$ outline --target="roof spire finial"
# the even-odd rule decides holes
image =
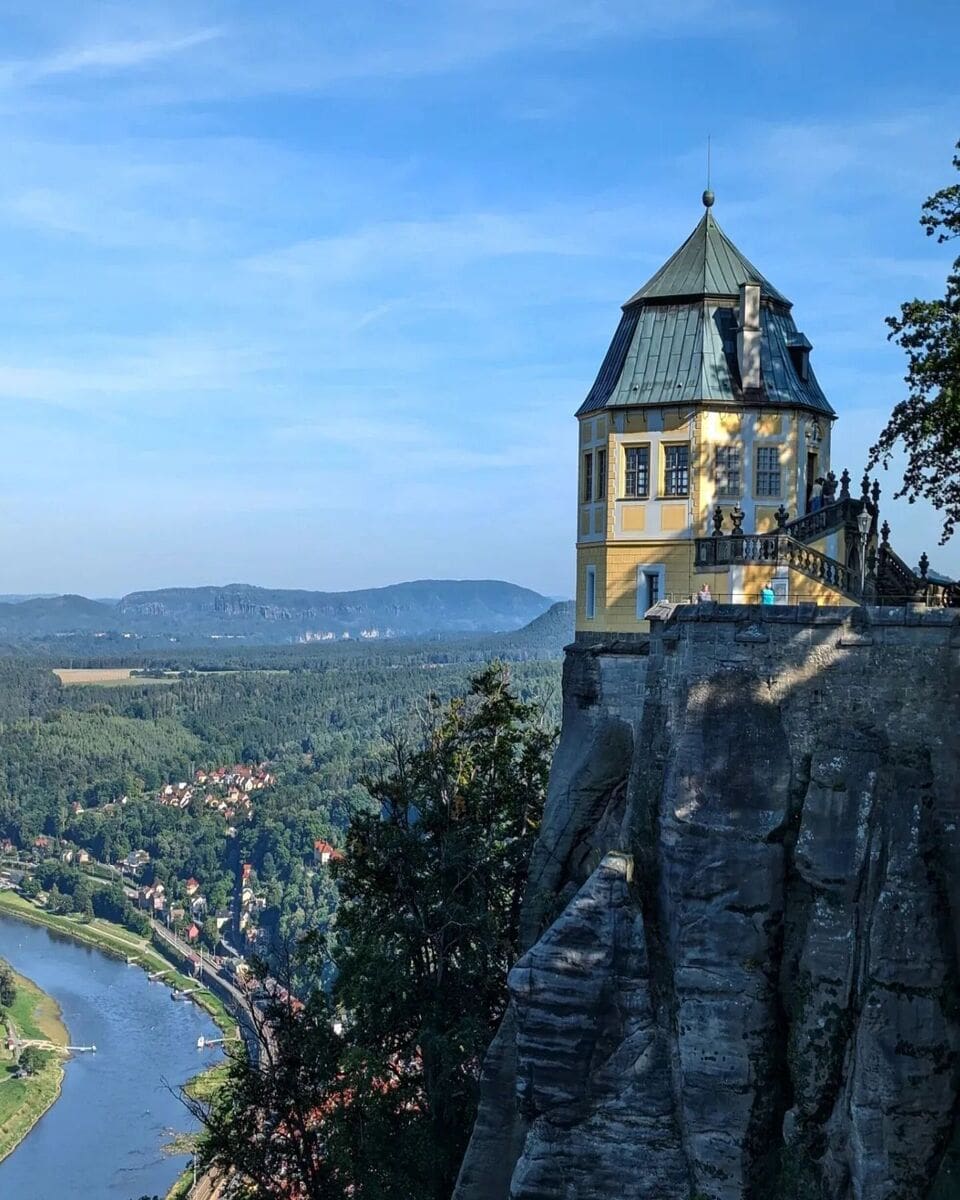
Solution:
[[[707,210],[714,204],[715,198],[714,194],[710,187],[711,179],[711,135],[708,134],[707,143],[707,169],[706,188],[702,195],[702,201]]]

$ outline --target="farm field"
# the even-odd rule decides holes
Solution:
[[[169,684],[176,681],[176,675],[172,674],[162,678],[134,675],[135,668],[54,668],[53,672],[65,686],[93,685],[108,686]]]

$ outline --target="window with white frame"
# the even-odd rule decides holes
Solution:
[[[588,565],[586,569],[585,586],[585,615],[587,619],[593,619],[596,614],[596,567],[592,565]]]
[[[689,444],[669,444],[664,447],[664,495],[669,497],[686,496],[689,491]]]
[[[789,603],[789,568],[786,566],[776,567],[773,575],[771,584],[778,604],[785,604]]]
[[[583,483],[582,496],[584,502],[590,502],[593,498],[593,455],[591,451],[584,455],[583,470]]]
[[[781,475],[780,452],[779,445],[757,447],[756,456],[756,487],[755,492],[758,497],[778,498],[781,494]]]
[[[742,480],[741,450],[737,444],[732,446],[717,446],[715,452],[715,481],[717,497],[725,498],[737,498],[741,496]]]
[[[643,619],[647,611],[664,597],[665,566],[661,565],[644,565],[637,568],[636,587],[636,614],[638,618]]]
[[[625,478],[624,495],[628,498],[646,499],[649,495],[650,467],[650,445],[637,445],[625,447]]]

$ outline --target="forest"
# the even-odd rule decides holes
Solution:
[[[287,944],[303,932],[327,929],[337,899],[331,873],[314,867],[314,844],[319,839],[341,847],[351,818],[376,807],[368,786],[397,745],[417,745],[432,705],[466,692],[480,662],[507,659],[513,690],[554,724],[559,717],[560,649],[567,634],[566,611],[558,617],[547,613],[526,633],[421,642],[262,648],[258,650],[182,651],[122,662],[147,671],[179,671],[162,682],[147,678],[117,686],[61,686],[46,656],[15,651],[0,659],[0,836],[22,852],[42,838],[58,839],[112,864],[141,848],[151,856],[141,882],[160,881],[175,892],[190,877],[200,881],[211,911],[229,908],[242,862],[250,864],[266,905],[259,917],[261,945]],[[224,764],[268,764],[273,783],[255,796],[251,815],[228,820],[194,799],[186,808],[162,806],[157,791]],[[81,873],[60,865],[57,896],[72,896]],[[103,665],[118,660],[102,656],[71,660],[70,665]],[[89,904],[87,889],[81,887],[79,904]]]

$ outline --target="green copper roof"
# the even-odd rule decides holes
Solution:
[[[577,416],[609,408],[699,403],[715,403],[730,406],[747,403],[773,407],[797,407],[835,416],[807,360],[812,344],[795,326],[789,301],[762,276],[723,233],[710,212],[713,194],[704,193],[705,214],[691,235],[655,275],[623,307],[621,319],[595,381]],[[760,285],[760,387],[746,396],[741,381],[737,347],[740,287],[745,281]]]
[[[577,415],[612,408],[700,403],[717,403],[734,407],[744,402],[737,357],[737,309],[731,302],[700,300],[696,302],[626,306],[596,381]],[[761,307],[761,405],[771,407],[800,407],[830,416],[835,416],[810,367],[802,378],[790,353],[792,346],[809,346],[809,342],[797,331],[789,311],[781,307]]]
[[[759,283],[762,297],[772,302],[788,306],[790,302],[747,260],[722,231],[708,208],[697,226],[685,242],[642,288],[626,302],[624,309],[639,303],[708,296],[725,297],[738,297],[741,284],[745,282]]]

